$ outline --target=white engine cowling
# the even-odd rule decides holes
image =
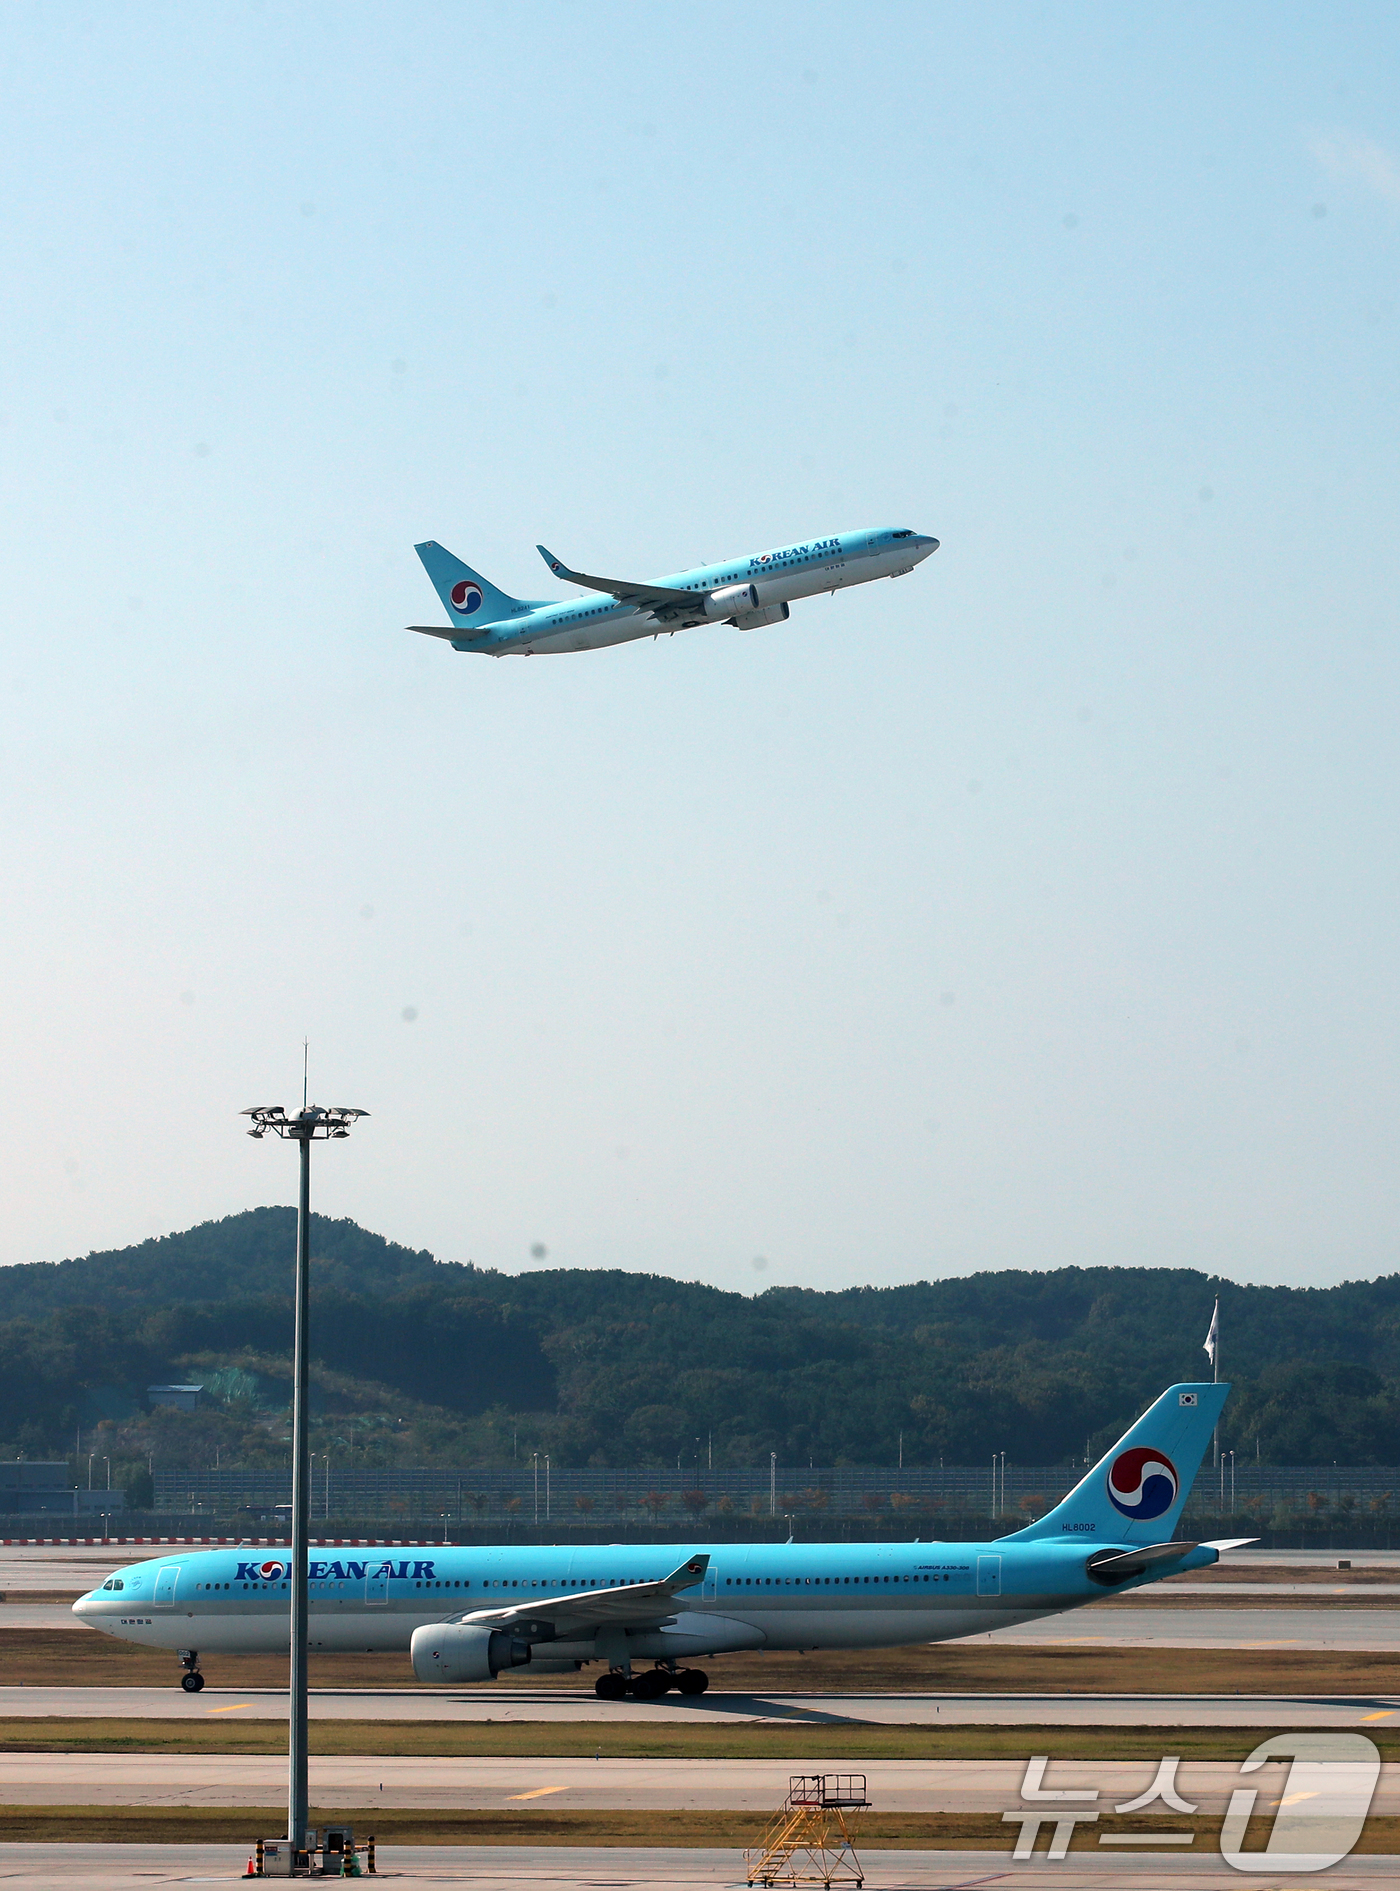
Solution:
[[[531,1660],[531,1645],[504,1631],[460,1623],[422,1625],[412,1635],[410,1648],[413,1671],[420,1682],[452,1683],[491,1680],[503,1669],[524,1665]]]
[[[720,620],[755,610],[758,604],[757,590],[751,583],[724,587],[707,594],[704,605],[705,615],[712,620]]]
[[[789,620],[790,610],[787,603],[778,603],[736,615],[735,624],[743,630],[757,629]]]

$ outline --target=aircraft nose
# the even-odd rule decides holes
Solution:
[[[915,540],[921,556],[930,555],[939,549],[940,542],[937,538],[919,534]]]
[[[93,1612],[92,1607],[96,1600],[96,1592],[89,1592],[89,1594],[79,1597],[72,1605],[72,1612],[80,1619]]]

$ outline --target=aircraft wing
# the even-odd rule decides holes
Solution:
[[[701,1583],[709,1562],[708,1554],[698,1554],[662,1580],[587,1591],[555,1597],[537,1597],[501,1608],[476,1609],[449,1619],[484,1627],[507,1628],[535,1623],[552,1625],[558,1630],[608,1625],[638,1626],[663,1620],[677,1609],[677,1596]]]
[[[605,578],[581,573],[568,568],[541,544],[537,549],[553,574],[561,579],[583,587],[612,595],[621,602],[663,606],[687,605],[693,607],[699,603],[700,594],[692,591],[643,583]]]

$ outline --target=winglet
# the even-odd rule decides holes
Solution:
[[[710,1559],[707,1553],[698,1553],[664,1579],[661,1586],[678,1591],[695,1586],[703,1580]]]
[[[566,581],[575,581],[573,572],[559,560],[543,545],[539,544],[537,549],[550,571],[557,577]]]

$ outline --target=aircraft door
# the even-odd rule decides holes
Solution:
[[[977,1595],[982,1596],[999,1596],[1001,1592],[1001,1568],[1002,1558],[998,1555],[985,1555],[977,1557]]]
[[[367,1569],[365,1580],[365,1603],[367,1607],[386,1607],[388,1602],[389,1565],[385,1563],[376,1568]]]
[[[167,1565],[158,1571],[154,1589],[153,1606],[157,1608],[166,1608],[173,1607],[175,1603],[177,1581],[180,1573],[180,1565]]]
[[[702,1593],[703,1598],[707,1600],[716,1599],[718,1587],[718,1577],[715,1565],[712,1561],[707,1568],[703,1582]]]

